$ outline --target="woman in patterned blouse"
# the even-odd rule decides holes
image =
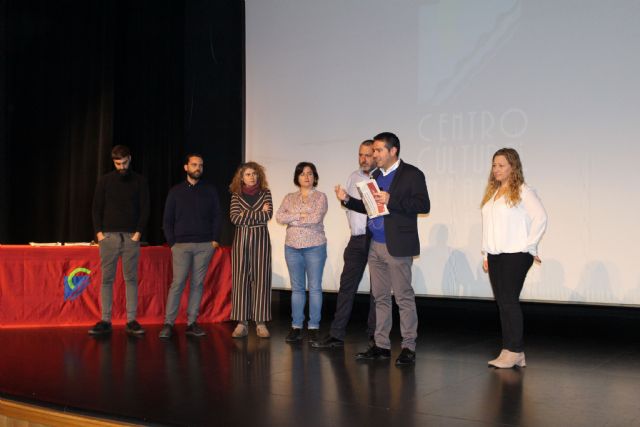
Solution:
[[[230,206],[230,218],[235,227],[235,231],[232,252],[232,306],[231,319],[239,321],[231,336],[241,338],[248,335],[248,320],[253,319],[256,323],[257,337],[268,338],[270,334],[264,322],[271,321],[271,246],[267,223],[272,218],[273,210],[272,198],[262,166],[254,162],[248,162],[241,165],[237,170],[229,188],[232,194]]]
[[[314,342],[318,340],[322,301],[322,278],[326,257],[326,239],[324,231],[323,220],[327,210],[327,198],[325,194],[316,190],[319,178],[315,165],[308,162],[301,162],[296,166],[293,178],[294,184],[299,187],[299,191],[286,195],[276,214],[276,219],[279,223],[287,225],[285,244],[285,258],[289,272],[292,291],[292,327],[286,338],[286,342],[297,342],[302,340],[302,330],[305,318],[304,309],[306,302],[306,281],[308,281],[309,295],[309,342]]]

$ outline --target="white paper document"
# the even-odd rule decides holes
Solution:
[[[378,204],[374,199],[373,195],[380,192],[380,190],[375,180],[372,179],[360,182],[356,184],[356,185],[361,195],[362,200],[365,206],[369,218],[373,218],[389,214],[386,204]]]

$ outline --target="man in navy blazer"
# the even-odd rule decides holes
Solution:
[[[373,155],[377,168],[372,174],[381,191],[373,196],[378,204],[386,204],[389,214],[368,220],[367,228],[372,237],[368,260],[371,279],[371,290],[375,300],[376,320],[375,344],[366,351],[357,354],[356,358],[365,360],[386,359],[390,357],[390,341],[389,336],[392,326],[391,290],[399,307],[402,339],[402,350],[396,361],[397,365],[415,364],[415,345],[418,322],[415,301],[415,296],[411,283],[411,269],[413,257],[421,253],[417,225],[417,214],[425,214],[430,212],[430,202],[424,174],[417,168],[399,159],[400,141],[394,133],[384,132],[374,137]],[[336,194],[346,208],[366,214],[365,205],[360,199],[350,198],[344,189],[336,186]]]

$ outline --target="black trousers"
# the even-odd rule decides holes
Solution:
[[[513,352],[522,352],[524,348],[523,337],[523,318],[519,298],[527,273],[533,262],[533,256],[528,253],[504,253],[497,255],[488,254],[488,272],[492,288],[499,310],[503,341],[503,348]]]
[[[346,334],[346,328],[350,318],[353,306],[354,299],[360,282],[363,276],[367,263],[370,239],[365,235],[351,236],[343,255],[344,263],[344,267],[340,279],[340,286],[338,294],[335,314],[331,325],[330,334],[332,337],[343,340]],[[367,332],[370,337],[374,335],[376,323],[374,297],[370,295],[370,303]]]

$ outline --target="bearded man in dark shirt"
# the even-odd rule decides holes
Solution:
[[[173,334],[174,326],[178,313],[182,293],[188,276],[190,275],[190,288],[187,309],[187,322],[186,335],[199,337],[207,334],[196,322],[200,307],[204,281],[211,259],[218,244],[221,220],[221,213],[218,195],[214,186],[201,179],[205,162],[200,154],[192,153],[185,157],[184,170],[186,174],[186,179],[172,188],[168,193],[163,218],[163,231],[172,252],[173,279],[168,293],[164,325],[159,335],[160,338],[169,339]]]
[[[111,156],[116,170],[103,175],[97,183],[94,195],[92,210],[93,224],[100,250],[102,278],[101,291],[101,307],[102,317],[88,333],[92,335],[104,335],[112,332],[111,324],[113,289],[118,259],[122,258],[123,274],[126,286],[126,311],[127,317],[126,332],[132,335],[143,335],[145,331],[136,320],[138,276],[137,277],[141,237],[149,217],[149,190],[147,181],[143,176],[130,170],[131,156],[129,148],[120,144],[112,148]]]

